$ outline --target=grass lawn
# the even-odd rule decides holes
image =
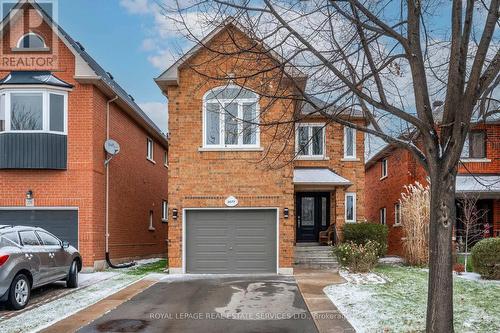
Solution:
[[[355,328],[357,332],[420,332],[425,330],[425,320],[428,273],[420,268],[380,266],[374,271],[388,281],[384,284],[372,284],[358,285],[349,283],[326,287],[325,291],[338,308],[347,318]],[[498,302],[500,298],[500,282],[472,281],[454,277],[454,323],[456,332],[500,332],[500,326]]]
[[[126,274],[133,275],[145,275],[149,273],[159,273],[163,272],[166,268],[166,261],[167,260],[163,259],[154,262],[138,266],[133,267],[125,271]]]

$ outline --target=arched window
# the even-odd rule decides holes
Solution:
[[[212,148],[257,148],[260,144],[258,122],[259,124],[258,96],[256,93],[238,86],[225,86],[212,89],[206,93],[203,99],[204,119],[204,147]]]
[[[46,45],[44,39],[39,35],[35,33],[29,32],[31,33],[26,34],[19,39],[17,46],[20,49],[45,49]]]

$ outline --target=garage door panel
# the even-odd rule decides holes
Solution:
[[[38,210],[34,209],[18,210],[13,209],[5,210],[0,210],[0,224],[11,225],[16,225],[40,227],[50,232],[62,240],[67,241],[74,247],[78,248],[78,210]]]
[[[276,210],[212,210],[188,211],[186,215],[186,272],[191,273],[276,273],[276,244],[277,240],[276,229]]]

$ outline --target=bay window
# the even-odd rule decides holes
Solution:
[[[325,124],[316,124],[302,123],[297,125],[296,132],[296,154],[298,158],[323,158],[325,154]]]
[[[0,132],[49,132],[63,134],[67,134],[67,93],[50,90],[25,90],[6,90],[0,91]]]
[[[258,96],[254,93],[246,89],[236,86],[226,86],[213,89],[206,94],[203,101],[204,109],[204,131],[203,146],[209,148],[257,148],[260,146],[259,129]]]

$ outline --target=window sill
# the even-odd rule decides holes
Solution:
[[[349,221],[346,220],[345,223],[354,224],[357,222],[355,220]]]
[[[168,223],[168,219],[162,219],[161,222],[164,223]]]
[[[148,231],[153,232],[156,230],[154,227],[150,227],[149,226]]]
[[[302,155],[300,156],[296,156],[295,160],[313,161],[326,161],[331,159],[329,157],[321,156],[306,156]]]
[[[359,158],[349,157],[345,157],[341,159],[341,161],[348,162],[358,162],[362,160]]]
[[[21,48],[15,47],[17,48],[11,48],[11,51],[14,52],[49,52],[50,50],[51,49],[46,47],[42,48]]]
[[[156,162],[154,160],[147,157],[147,159],[146,157],[147,161],[151,162],[152,164],[156,164]]]
[[[487,163],[491,162],[491,159],[485,158],[461,158],[460,161],[464,163]]]
[[[397,223],[399,224],[393,224],[393,226],[394,228],[403,226],[400,224],[402,223]]]
[[[387,175],[382,177],[381,176],[380,180],[383,180],[389,177]]]
[[[265,150],[261,147],[253,147],[249,148],[241,147],[227,147],[229,148],[223,147],[201,147],[197,149],[200,152],[260,152]]]

